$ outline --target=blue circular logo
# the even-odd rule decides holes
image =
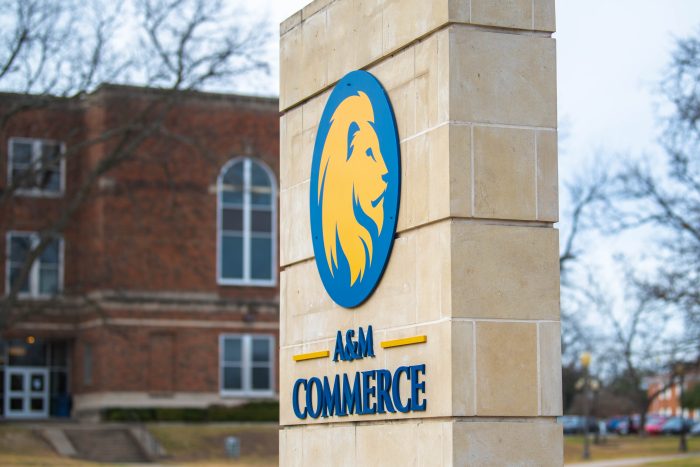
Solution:
[[[319,124],[314,150],[310,184],[310,213],[312,238],[317,267],[326,290],[336,303],[347,308],[358,306],[368,298],[376,287],[386,266],[392,248],[398,214],[400,186],[400,154],[398,134],[393,111],[388,96],[377,79],[368,72],[358,70],[348,73],[337,83],[327,102]]]

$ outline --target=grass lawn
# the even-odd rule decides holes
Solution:
[[[591,461],[631,457],[660,456],[678,453],[679,440],[677,436],[668,436],[640,437],[635,435],[623,437],[609,437],[604,444],[596,445],[591,442]],[[583,442],[583,436],[565,436],[564,459],[566,463],[582,462]],[[700,452],[700,438],[694,438],[688,438],[688,447],[690,452]],[[689,464],[690,460],[686,459],[685,463],[675,464],[652,464],[655,465],[700,465],[700,464]]]
[[[55,454],[52,448],[40,437],[33,433],[31,429],[18,425],[7,425],[5,426],[0,426],[0,465],[5,466],[74,466],[78,467],[93,466],[97,466],[100,464],[74,460],[68,460]]]
[[[179,466],[204,467],[226,466],[249,467],[278,466],[278,426],[274,424],[189,424],[170,423],[166,424],[152,424],[147,427],[166,449],[169,457],[158,462],[160,464],[174,464]],[[0,466],[94,467],[120,464],[100,464],[57,456],[49,445],[29,428],[18,424],[0,425]],[[227,458],[224,449],[224,439],[228,436],[237,436],[241,442],[241,458],[235,461]]]
[[[671,461],[661,462],[656,462],[643,464],[643,467],[670,467],[674,466],[691,467],[700,467],[700,457],[696,458],[686,459],[680,459]]]
[[[242,467],[276,466],[278,461],[278,426],[274,424],[241,424],[225,423],[215,424],[155,423],[147,426],[168,452],[168,457],[158,463],[196,467],[233,466]],[[59,466],[92,467],[106,465],[58,457],[48,444],[27,427],[17,424],[0,425],[0,466]],[[677,453],[678,437],[646,437],[610,437],[605,444],[597,445],[591,444],[592,461],[630,457],[660,456]],[[581,462],[583,440],[581,436],[565,437],[564,450],[565,462]],[[228,436],[237,436],[241,442],[241,458],[235,461],[227,458],[224,449],[224,439]],[[700,458],[644,464],[650,466],[677,466],[700,467]],[[700,452],[700,437],[688,438],[689,451]]]
[[[157,424],[149,424],[148,428],[166,450],[168,454],[167,462],[181,463],[185,462],[197,465],[214,465],[218,462],[226,461],[227,465],[239,465],[278,466],[278,424],[242,424],[230,423],[208,424],[164,423]],[[235,436],[239,438],[241,446],[241,457],[238,462],[232,462],[226,458],[224,447],[224,441],[227,436]]]

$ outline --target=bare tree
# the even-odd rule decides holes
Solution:
[[[694,331],[696,337],[700,336],[700,110],[700,37],[689,37],[678,41],[666,76],[662,82],[661,90],[668,103],[668,112],[665,118],[665,129],[661,142],[666,155],[664,160],[648,159],[640,163],[631,164],[618,176],[615,194],[617,205],[618,229],[627,229],[642,226],[653,226],[655,233],[655,248],[659,262],[657,273],[639,282],[642,293],[671,306],[676,306],[684,312],[690,329]],[[698,346],[693,352],[700,352],[700,340]]]
[[[596,357],[598,372],[608,383],[608,389],[615,395],[624,397],[632,403],[636,412],[640,414],[642,427],[649,408],[654,400],[674,382],[674,365],[696,344],[671,330],[675,312],[652,297],[639,293],[639,286],[635,283],[632,271],[628,269],[622,275],[621,285],[624,289],[619,297],[608,287],[603,286],[597,274],[590,272],[585,282],[579,285],[581,300],[590,315],[597,323],[598,329],[592,349]],[[669,373],[668,381],[650,393],[647,386],[648,378]]]
[[[581,281],[585,279],[585,256],[591,247],[591,237],[597,235],[600,220],[608,207],[610,200],[608,190],[610,179],[608,172],[601,169],[604,165],[595,160],[583,168],[575,178],[565,183],[567,206],[563,211],[560,221],[561,236],[559,257],[562,291],[561,319],[562,323],[562,355],[565,366],[575,365],[582,352],[592,349],[597,339],[596,330],[584,322],[589,310],[587,300],[582,296]]]
[[[17,297],[35,262],[57,236],[68,228],[104,176],[118,167],[138,157],[145,143],[155,138],[176,140],[207,152],[174,130],[168,119],[170,112],[187,92],[205,89],[232,89],[238,81],[259,72],[266,73],[268,66],[263,57],[269,34],[268,29],[262,21],[250,21],[244,16],[226,15],[230,10],[223,1],[193,0],[135,0],[131,2],[86,1],[0,0],[3,16],[0,22],[0,89],[8,93],[0,104],[0,133],[5,135],[15,122],[34,111],[69,107],[73,102],[77,107],[104,82],[144,85],[161,89],[157,96],[135,107],[124,108],[120,118],[96,134],[87,135],[63,151],[43,155],[4,186],[0,186],[0,217],[8,221],[8,213],[18,190],[41,183],[53,167],[84,155],[90,148],[99,146],[106,148],[88,172],[81,177],[78,186],[67,193],[59,211],[48,216],[7,295],[0,299],[0,327],[7,326],[30,311],[41,311],[45,303],[19,303]],[[92,306],[86,296],[79,301],[84,305]]]

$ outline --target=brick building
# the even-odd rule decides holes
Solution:
[[[63,217],[92,175],[99,175],[66,225],[34,263],[9,316],[4,316],[0,346],[0,412],[4,418],[37,418],[66,415],[71,401],[73,416],[86,416],[113,407],[203,407],[214,404],[231,405],[254,399],[277,397],[278,297],[277,236],[279,123],[277,99],[193,92],[179,93],[105,84],[90,95],[18,112],[3,127],[1,136],[0,195],[15,191],[0,201],[0,241],[4,267],[0,269],[0,281],[8,294],[40,233]],[[0,94],[0,115],[27,96]],[[108,171],[101,172],[104,162],[129,153],[129,144],[136,149]],[[162,118],[162,124],[150,128],[151,118]]]
[[[669,385],[670,375],[659,375],[648,379],[648,384],[647,393],[651,395],[661,391],[652,402],[649,408],[649,413],[667,417],[677,416],[681,416],[680,397],[680,382],[676,377],[671,385]],[[687,390],[700,383],[700,374],[696,371],[692,371],[685,374],[683,388]],[[682,417],[700,421],[700,411],[691,409],[682,409]]]

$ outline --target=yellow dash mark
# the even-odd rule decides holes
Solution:
[[[417,336],[399,339],[385,341],[381,342],[381,348],[388,348],[409,345],[423,343],[427,342],[427,336],[421,335],[422,336]]]
[[[330,353],[327,349],[323,351],[321,351],[295,355],[293,356],[293,360],[298,362],[299,361],[309,360],[313,359],[324,358],[329,357]]]

